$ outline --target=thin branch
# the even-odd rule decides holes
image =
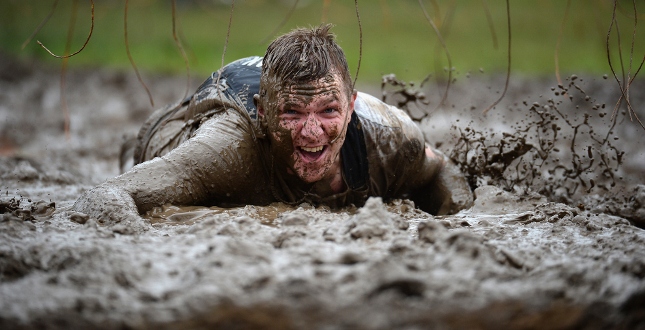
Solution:
[[[150,103],[153,108],[154,106],[154,101],[150,91],[147,86],[144,82],[136,65],[134,61],[129,48],[128,31],[127,25],[128,19],[127,20],[128,10],[128,5],[129,1],[125,0],[124,19],[124,36],[126,53],[133,68],[136,76],[141,85],[143,86],[149,98]]]
[[[233,0],[231,2],[231,9],[230,13],[229,20],[226,37],[223,49],[221,60],[221,65],[220,67],[224,68],[225,59],[225,55],[227,50],[227,46],[229,41],[230,34],[232,23],[234,9],[235,1]],[[218,86],[221,75],[221,74],[217,77],[216,86]]]
[[[617,38],[619,57],[621,65],[623,72],[623,81],[625,81],[624,74],[624,68],[622,65],[622,55],[620,39],[620,34],[618,24],[616,18],[617,0],[615,0],[612,14],[612,18],[609,29],[607,34],[606,45],[606,49],[609,67],[618,85],[621,92],[621,95],[615,105],[612,113],[612,117],[616,115],[619,108],[623,100],[627,103],[628,109],[632,107],[626,93],[626,87],[622,84],[620,79],[618,78],[612,63],[610,53],[610,36],[615,22],[616,28]]]
[[[492,17],[490,11],[490,9],[488,5],[486,0],[481,0],[483,5],[488,24],[492,39],[493,39],[493,45],[495,50],[499,49],[498,48],[498,40]]]
[[[633,63],[633,57],[637,25],[638,21],[636,5],[635,0],[633,0],[634,20],[634,28],[633,28],[631,44],[630,51],[629,64],[627,76],[628,80],[630,80],[631,75],[631,71]],[[629,84],[627,87],[627,96],[629,96]]]
[[[68,58],[76,55],[82,51],[85,48],[89,41],[92,35],[94,24],[94,1],[90,0],[91,4],[91,25],[90,30],[88,36],[83,45],[79,50],[69,55],[59,56],[54,54],[39,41],[37,39],[37,43],[51,55],[57,58]]]
[[[359,59],[356,74],[354,80],[352,84],[352,90],[354,90],[355,84],[358,77],[362,55],[362,28],[359,11],[358,6],[358,0],[355,0],[355,9],[358,22],[359,26]],[[331,141],[332,144],[342,136],[346,136],[345,135],[347,129],[347,125],[345,125],[343,129],[343,130],[344,131]],[[346,111],[344,121],[347,122],[347,117],[349,113],[349,112]]]
[[[622,51],[622,40],[618,21],[615,14],[613,18],[616,25],[616,29],[618,57],[620,65],[622,77],[622,80],[623,84],[619,84],[622,92],[625,92],[624,87],[624,82],[626,82],[625,70]],[[621,7],[618,4],[617,0],[615,0],[615,5],[614,10],[616,10]],[[625,101],[629,101],[625,94]]]
[[[433,29],[438,38],[439,41],[446,55],[448,63],[448,80],[447,85],[441,100],[438,107],[441,107],[446,101],[448,96],[448,92],[450,88],[452,77],[452,66],[451,57],[446,45],[441,34],[439,30],[432,19],[429,15],[424,5],[423,4],[422,0],[418,0],[419,4],[421,7],[425,17]]]
[[[441,8],[438,3],[437,0],[429,0],[431,5],[432,5],[435,15],[435,17],[439,19],[437,26],[442,26],[443,24],[442,16],[443,16],[441,12]]]
[[[230,12],[229,19],[225,41],[222,54],[220,68],[224,67],[225,60],[225,56],[229,40],[231,29],[233,17],[234,10],[235,0],[231,0],[231,8]],[[217,89],[220,99],[224,99],[221,93],[222,88],[219,87],[219,84],[222,70],[220,69],[218,72],[218,76],[215,85]],[[191,117],[194,115],[191,111],[186,115]],[[254,137],[255,140],[255,134]]]
[[[21,46],[21,49],[24,49],[26,46],[35,36],[44,26],[52,16],[58,3],[58,0],[55,0],[53,5],[52,8],[49,13],[43,20],[35,30]]]
[[[617,0],[614,0],[614,4],[613,8],[612,17],[608,30],[606,38],[606,53],[609,67],[612,74],[614,78],[618,84],[622,94],[615,106],[612,113],[612,117],[615,115],[622,102],[623,97],[625,97],[624,91],[620,81],[618,78],[612,63],[610,48],[610,44],[611,34],[614,24],[616,21],[616,12]]]
[[[352,89],[354,89],[358,76],[361,64],[362,59],[363,41],[363,37],[362,24],[360,18],[359,10],[358,5],[358,0],[355,0],[355,7],[356,15],[359,27],[359,57],[356,71],[355,76],[352,87]]]
[[[504,97],[508,89],[510,79],[511,67],[511,20],[510,7],[509,0],[506,0],[507,14],[507,19],[508,39],[507,62],[508,66],[507,67],[505,86],[502,95],[491,105],[486,109],[483,112],[484,115],[491,109],[497,105]]]
[[[631,122],[635,118],[642,128],[645,129],[645,125],[640,119],[630,103],[629,94],[631,85],[645,63],[645,55],[643,58],[637,70],[635,71],[633,76],[631,76],[631,72],[633,61],[634,46],[636,37],[636,31],[638,20],[638,14],[635,0],[633,0],[634,20],[634,26],[630,51],[629,70],[627,74],[627,82],[621,85],[620,80],[618,82],[621,93],[612,113],[612,120],[615,120],[618,109],[623,100],[626,102]],[[611,60],[609,56],[609,36],[608,34],[607,43],[607,50],[608,58],[612,72],[617,81],[616,75],[611,64]],[[614,4],[614,20],[610,26],[609,34],[614,22],[616,23],[616,27],[618,32],[618,24],[615,19],[616,1]],[[619,53],[623,58],[619,48]],[[624,75],[624,68],[623,70],[623,77]]]
[[[632,1],[634,13],[634,27],[632,36],[632,40],[630,49],[629,70],[627,74],[628,82],[625,88],[625,93],[628,101],[629,100],[630,88],[631,84],[633,80],[640,70],[642,66],[642,61],[638,70],[634,73],[634,77],[631,77],[631,73],[633,62],[633,57],[636,35],[638,19],[638,14],[635,0]],[[630,115],[630,120],[636,119],[640,124],[644,128],[643,124],[638,117],[636,113],[631,106],[630,102],[627,102],[628,106],[628,111]]]

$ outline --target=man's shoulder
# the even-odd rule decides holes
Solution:
[[[389,127],[394,129],[403,128],[408,128],[418,129],[417,125],[412,120],[408,114],[402,110],[394,106],[388,104],[371,95],[365,93],[359,92],[355,102],[355,111],[363,123],[369,123],[383,127]]]
[[[259,92],[260,79],[262,63],[263,58],[258,56],[252,56],[236,60],[228,64],[217,71],[212,73],[198,88],[192,97],[191,103],[189,106],[190,113],[198,113],[207,111],[212,109],[215,104],[220,104],[225,103],[236,106],[247,111],[251,118],[255,119],[257,115],[257,110],[253,101],[253,96]]]
[[[424,146],[425,142],[423,133],[406,112],[367,94],[359,93],[355,103],[355,112],[359,118],[365,141],[369,162],[370,184],[370,190],[373,194],[389,198],[397,196],[406,191],[408,182],[413,182],[424,160]]]
[[[420,154],[425,141],[424,135],[419,127],[410,117],[406,112],[393,106],[387,104],[368,94],[360,93],[357,98],[355,104],[355,112],[359,119],[361,129],[363,132],[368,152],[378,156],[386,168],[391,160],[399,158],[403,154],[407,156],[414,154]]]

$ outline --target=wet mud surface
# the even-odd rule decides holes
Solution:
[[[147,212],[137,234],[125,234],[119,224],[106,225],[70,209],[80,193],[118,174],[119,150],[124,135],[133,135],[150,111],[145,94],[132,75],[103,71],[72,72],[66,77],[67,97],[71,122],[68,139],[65,134],[58,71],[34,66],[15,66],[17,74],[0,76],[0,328],[276,328],[349,328],[356,329],[427,328],[529,329],[548,328],[645,328],[645,230],[641,230],[645,205],[643,131],[627,119],[614,128],[617,146],[626,154],[615,175],[615,190],[583,189],[575,194],[541,194],[506,187],[490,175],[476,176],[475,206],[452,216],[436,217],[418,210],[407,200],[385,202],[373,197],[364,207],[336,210],[304,204],[294,207],[281,204],[232,208],[167,206]],[[513,108],[517,110],[480,117],[480,109],[496,98],[504,83],[483,75],[460,80],[451,91],[449,106],[435,112],[421,123],[427,138],[447,153],[460,146],[457,126],[484,132],[513,132],[533,103],[547,104],[555,84],[549,80],[518,78],[498,110]],[[149,79],[157,107],[183,97],[183,78],[156,76]],[[617,94],[610,80],[588,78],[585,92],[611,109]],[[579,120],[575,107],[563,103],[558,109]],[[635,88],[633,104],[645,104]],[[537,179],[530,184],[554,188]],[[506,178],[518,187],[527,182]],[[600,123],[596,130],[610,129]]]

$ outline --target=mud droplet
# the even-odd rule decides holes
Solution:
[[[77,223],[81,224],[85,224],[89,219],[89,216],[86,214],[78,212],[75,212],[70,215],[70,220]]]

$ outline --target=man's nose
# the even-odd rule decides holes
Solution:
[[[302,137],[312,138],[312,139],[320,137],[323,133],[321,122],[311,113],[307,118],[303,125],[301,132]]]

